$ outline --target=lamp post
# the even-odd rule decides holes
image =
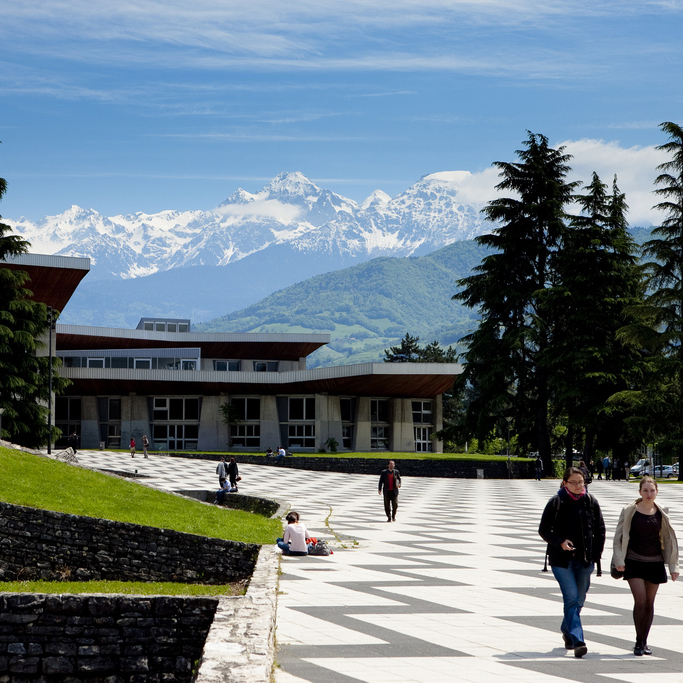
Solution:
[[[57,315],[52,307],[48,306],[47,309],[47,320],[49,336],[48,350],[49,366],[49,382],[48,405],[48,415],[47,420],[48,436],[47,454],[51,455],[52,425],[52,374],[53,370],[52,365],[53,354],[52,343],[52,333],[55,328]]]
[[[506,416],[507,430],[507,458],[508,470],[509,478],[511,478],[511,472],[510,449],[510,424],[512,420],[512,416]]]

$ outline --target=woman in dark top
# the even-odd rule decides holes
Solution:
[[[654,614],[654,603],[659,584],[667,582],[665,563],[669,569],[673,582],[679,577],[677,540],[669,519],[666,508],[662,508],[655,503],[658,491],[657,482],[647,475],[640,481],[640,498],[622,510],[614,537],[614,552],[612,563],[628,582],[634,598],[633,617],[636,631],[635,656],[652,655],[647,641]]]
[[[234,457],[230,457],[229,465],[228,463],[227,468],[227,473],[230,481],[231,487],[237,490],[237,479],[239,475],[238,468],[236,461]]]
[[[587,651],[580,616],[590,584],[590,578],[595,562],[600,559],[605,541],[605,525],[597,500],[586,491],[583,472],[578,468],[570,467],[565,471],[560,491],[551,498],[544,510],[539,528],[539,534],[548,544],[547,552],[552,571],[559,584],[563,596],[564,614],[561,629],[566,649],[573,649],[576,658],[583,657]]]

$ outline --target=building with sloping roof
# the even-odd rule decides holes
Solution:
[[[142,318],[135,330],[58,324],[53,352],[63,362],[59,372],[72,382],[64,395],[56,397],[54,422],[64,434],[79,433],[82,447],[126,448],[133,437],[140,446],[143,434],[148,436],[153,450],[262,451],[282,445],[290,451],[318,451],[336,443],[338,450],[363,451],[442,452],[442,443],[432,435],[442,428],[443,393],[449,390],[461,368],[459,364],[403,363],[374,363],[307,369],[306,358],[331,340],[328,334],[250,333],[192,333],[189,319]],[[56,308],[63,307],[90,266],[87,259],[25,255],[11,265],[29,271],[34,297]]]

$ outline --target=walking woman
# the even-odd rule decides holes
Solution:
[[[614,538],[614,552],[612,562],[618,572],[624,572],[624,579],[628,581],[634,600],[633,616],[636,633],[634,656],[652,655],[647,641],[654,614],[654,603],[659,585],[667,582],[665,563],[668,567],[673,582],[679,577],[677,540],[666,510],[655,503],[658,491],[657,482],[647,475],[640,480],[640,497],[621,511]]]
[[[564,614],[561,629],[566,650],[573,649],[576,658],[583,657],[587,652],[580,616],[590,584],[590,578],[595,562],[600,561],[605,541],[605,527],[603,518],[597,499],[586,491],[583,472],[575,467],[569,467],[564,474],[561,489],[550,500],[545,507],[539,527],[539,534],[548,544],[547,553],[553,574],[558,582],[563,596]]]

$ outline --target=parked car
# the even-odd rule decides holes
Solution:
[[[655,477],[660,478],[673,478],[677,476],[677,474],[674,469],[671,465],[662,465],[664,466],[657,465],[655,468]]]

